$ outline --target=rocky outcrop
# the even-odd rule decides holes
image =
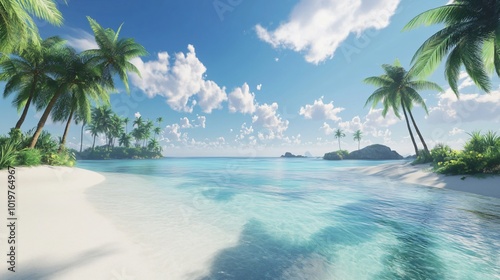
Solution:
[[[302,158],[305,156],[299,155],[295,155],[289,152],[287,152],[283,155],[281,155],[281,157],[286,158]]]
[[[399,160],[404,158],[396,152],[392,150],[388,147],[383,145],[378,144],[374,144],[366,147],[360,150],[354,151],[348,154],[344,159],[348,159],[371,160]]]

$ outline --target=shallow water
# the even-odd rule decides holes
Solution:
[[[160,160],[115,161],[79,161],[79,167],[106,173],[107,180],[101,186],[89,189],[88,195],[99,211],[109,218],[121,229],[128,233],[135,242],[143,246],[161,273],[169,274],[166,279],[411,279],[500,279],[500,200],[461,192],[404,184],[381,177],[366,176],[346,170],[345,167],[377,165],[385,162],[363,161],[332,162],[314,159],[248,158],[169,158]]]

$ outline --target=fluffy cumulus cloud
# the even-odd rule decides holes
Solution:
[[[255,97],[254,93],[251,93],[249,86],[246,82],[242,87],[238,87],[231,92],[228,97],[228,103],[229,111],[233,113],[235,112],[239,112],[243,114],[252,114],[256,111]]]
[[[262,88],[262,84],[258,84],[256,87],[256,88],[259,92]]]
[[[283,120],[277,111],[278,109],[278,103],[273,103],[270,105],[266,104],[258,105],[252,118],[252,123],[257,127],[261,127],[267,129],[270,135],[272,135],[271,140],[275,137],[281,139],[284,132],[288,129],[289,121],[287,120]]]
[[[145,62],[138,57],[131,62],[137,67],[141,74],[142,78],[134,74],[131,74],[131,80],[134,85],[144,91],[150,98],[158,95],[165,97],[169,106],[174,110],[184,112],[192,112],[195,105],[198,105],[204,112],[209,113],[213,110],[221,108],[221,103],[227,100],[227,96],[225,92],[225,88],[219,86],[213,81],[206,79],[206,68],[196,55],[195,49],[192,45],[188,45],[188,52],[175,54],[172,65],[170,64],[171,58],[167,52],[162,52],[158,54],[156,60]]]
[[[198,122],[199,123],[195,126],[197,127],[206,128],[206,116],[197,116]]]
[[[325,104],[322,97],[317,100],[316,99],[312,105],[308,104],[300,108],[299,114],[303,116],[307,119],[320,120],[327,120],[338,121],[342,119],[336,115],[341,112],[345,109],[340,107],[335,108],[332,101]]]
[[[258,24],[255,29],[259,38],[276,48],[281,47],[291,49],[298,52],[304,52],[306,61],[316,64],[333,56],[335,51],[344,40],[352,33],[359,35],[367,29],[381,29],[388,26],[391,18],[396,12],[400,0],[300,0],[291,13],[288,20],[274,30],[269,30]]]
[[[192,128],[193,126],[190,122],[188,118],[186,117],[184,117],[180,119],[180,127],[183,128]]]
[[[372,135],[374,137],[378,137],[387,136],[387,128],[399,122],[400,120],[390,110],[385,118],[382,115],[382,109],[371,109],[367,115],[362,118],[358,116],[353,117],[351,120],[338,122],[338,128],[339,128],[348,133],[352,133],[358,130],[360,130],[366,134]],[[334,130],[326,121],[320,129],[322,131],[327,135],[333,134]]]

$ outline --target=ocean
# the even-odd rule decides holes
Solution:
[[[106,176],[106,182],[87,190],[87,197],[100,213],[109,219],[143,249],[148,259],[137,261],[153,263],[162,279],[260,279],[490,279],[500,279],[500,199],[454,191],[401,183],[382,177],[368,176],[352,171],[348,167],[370,166],[391,162],[367,161],[327,161],[311,158],[167,158],[158,160],[79,161],[77,167],[100,172]]]

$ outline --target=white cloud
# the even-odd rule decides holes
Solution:
[[[281,118],[277,112],[278,108],[278,103],[272,103],[271,105],[265,104],[257,106],[255,113],[252,118],[252,123],[256,126],[266,128],[271,135],[275,135],[278,139],[282,137],[284,131],[288,130],[289,121]]]
[[[306,120],[307,119],[322,120],[329,120],[338,121],[342,119],[336,115],[345,109],[340,107],[339,108],[335,108],[332,101],[326,104],[323,101],[323,96],[317,100],[314,101],[313,105],[308,104],[300,108],[299,114],[304,116]]]
[[[91,49],[97,49],[99,48],[97,44],[93,35],[83,30],[79,29],[75,29],[76,37],[70,36],[66,36],[67,44],[72,47],[79,51],[83,51]]]
[[[332,133],[336,130],[334,128],[330,127],[330,125],[328,123],[324,122],[322,127],[319,129],[323,131],[325,135],[329,135],[334,134]]]
[[[258,84],[256,87],[256,88],[259,92],[262,88],[262,84]]]
[[[428,121],[435,124],[438,123],[462,123],[478,121],[500,122],[500,90],[493,91],[488,94],[461,94],[459,100],[455,95],[449,88],[445,93],[438,95],[438,105],[429,108],[429,115],[426,117]]]
[[[134,85],[142,90],[150,97],[158,95],[165,97],[169,106],[176,111],[191,112],[196,104],[205,112],[209,114],[212,110],[221,108],[221,103],[227,100],[225,88],[219,86],[213,81],[205,79],[207,69],[200,60],[196,56],[195,49],[192,45],[188,45],[188,52],[175,54],[173,65],[170,65],[170,55],[166,52],[160,52],[156,60],[145,62],[138,58],[133,59],[132,63],[137,67],[141,74],[142,79],[135,74],[131,73],[131,80]]]
[[[250,91],[249,85],[245,82],[242,87],[238,87],[231,92],[228,97],[228,103],[229,111],[233,113],[235,112],[239,112],[243,114],[250,114],[254,113],[256,109],[255,100],[255,95],[252,93]]]
[[[259,38],[264,41],[270,44],[275,48],[280,47],[287,48],[299,52],[305,52],[305,57],[306,61],[317,64],[320,62],[332,57],[335,51],[344,40],[352,33],[359,35],[364,31],[370,29],[383,29],[389,25],[391,16],[395,14],[400,0],[301,0],[294,8],[290,15],[288,20],[272,31],[265,29],[262,25],[257,25],[255,29]]]
[[[184,117],[180,119],[180,127],[183,128],[191,128],[193,127],[188,118],[186,117]]]
[[[173,124],[171,125],[167,125],[165,131],[166,138],[170,141],[180,141],[181,139],[182,133],[180,132],[180,128],[179,124]]]
[[[140,112],[137,112],[134,114],[135,118],[140,118],[141,116]]]
[[[199,125],[198,123],[197,127],[199,127],[206,128],[206,116],[199,116],[197,117]]]
[[[364,124],[359,116],[354,116],[351,121],[340,122],[339,125],[339,127],[349,133],[352,133],[358,130],[363,130]],[[370,113],[367,115],[368,116]]]
[[[456,127],[452,127],[454,128],[447,133],[452,136],[464,133],[466,131],[464,130]]]

